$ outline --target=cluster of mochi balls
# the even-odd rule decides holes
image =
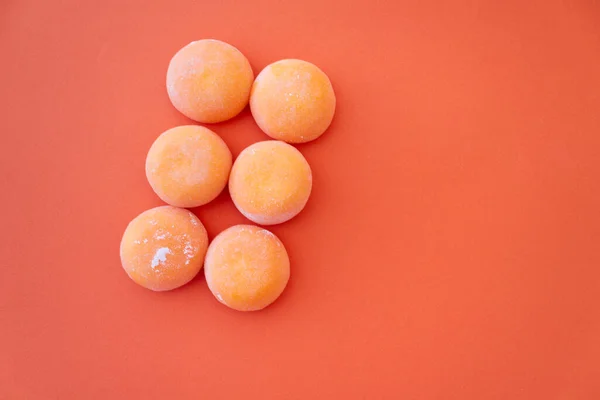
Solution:
[[[272,232],[256,225],[272,225],[286,222],[301,212],[308,200],[312,187],[312,171],[306,159],[291,143],[303,143],[316,139],[326,131],[334,116],[336,100],[332,86],[326,74],[313,64],[297,59],[280,60],[267,66],[255,78],[249,61],[237,48],[218,40],[199,40],[189,44],[178,51],[169,63],[166,82],[168,95],[174,107],[192,120],[206,124],[222,122],[238,115],[249,103],[252,116],[262,131],[272,139],[255,143],[243,150],[235,160],[225,142],[213,131],[201,125],[177,126],[162,133],[151,146],[146,159],[145,170],[148,181],[153,190],[167,205],[154,208],[141,213],[130,222],[123,235],[120,246],[120,256],[123,268],[133,281],[146,288],[156,291],[172,290],[189,282],[204,268],[206,282],[216,299],[230,308],[242,311],[260,310],[275,301],[285,288],[290,276],[290,262],[284,245]],[[254,224],[237,225],[224,230],[209,243],[207,232],[199,218],[187,209],[209,203],[221,193],[226,185],[237,209]]]

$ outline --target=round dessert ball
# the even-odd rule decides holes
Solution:
[[[250,100],[250,106],[253,117],[260,128],[272,138],[290,143],[304,143],[315,139],[322,135],[330,125],[334,115],[336,103],[336,98],[330,81],[326,74],[316,66],[306,61],[291,59],[286,59],[270,64],[259,73],[253,85]]]
[[[224,141],[216,134],[207,128],[199,126],[180,126],[168,130],[161,134],[152,145],[147,155],[145,168],[147,178],[154,192],[165,202],[173,206],[189,208],[206,204],[216,198],[226,186],[232,164],[232,155]]]
[[[242,111],[247,104],[254,76],[252,69],[247,59],[238,49],[224,42],[210,39],[206,39],[193,42],[180,49],[171,60],[168,68],[166,82],[168,95],[174,107],[187,117],[202,123],[214,123],[224,121],[232,118]]]
[[[201,221],[190,211],[170,206],[161,206],[143,212],[131,221],[124,232],[120,246],[120,256],[123,268],[132,280],[143,287],[156,291],[172,290],[181,286],[193,279],[202,268],[208,245],[207,233]]]
[[[245,217],[254,222],[263,225],[270,225],[277,224],[287,221],[297,215],[303,209],[309,198],[312,187],[312,175],[310,166],[301,153],[291,145],[280,141],[264,141],[253,144],[242,151],[235,161],[229,178],[229,191],[235,206]]]
[[[241,311],[253,311],[262,309],[276,300],[283,291],[289,279],[290,273],[290,263],[287,253],[283,244],[274,234],[267,230],[256,226],[246,225],[238,225],[227,229],[221,233],[212,241],[207,252],[205,264],[205,275],[209,288],[213,294],[220,302],[233,309]]]

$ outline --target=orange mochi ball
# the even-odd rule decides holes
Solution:
[[[193,42],[180,49],[171,60],[168,68],[166,83],[168,95],[175,108],[186,116],[196,121],[204,123],[214,123],[224,121],[232,118],[242,111],[247,104],[254,76],[251,66],[246,57],[236,48],[224,42],[210,39],[206,39]]]
[[[194,207],[206,204],[216,198],[226,186],[232,164],[232,155],[226,144],[217,134],[205,127],[188,125],[176,127],[168,130],[159,136],[151,147],[147,155],[145,168],[147,178],[153,190],[162,200],[171,205],[179,207]]]
[[[336,104],[336,98],[330,81],[326,74],[316,66],[306,61],[291,59],[286,59],[270,64],[259,73],[253,85],[250,100],[250,106],[252,114],[256,122],[263,131],[272,138],[292,143],[304,143],[315,139],[322,135],[329,126],[333,118]]]
[[[274,234],[267,230],[256,226],[246,225],[237,225],[223,231],[213,240],[208,249],[205,262],[205,275],[209,288],[213,294],[220,302],[233,309],[241,311],[253,311],[262,309],[276,300],[283,291],[289,279],[290,273],[290,263],[287,253],[283,244]]]
[[[131,221],[124,232],[120,246],[120,256],[123,268],[132,280],[143,287],[156,291],[164,291],[174,289],[183,285],[193,279],[202,268],[208,245],[208,238],[206,230],[200,220],[190,211],[170,206],[162,206],[145,211]]]
[[[309,164],[300,152],[289,144],[279,141],[264,141],[253,144],[242,151],[235,161],[231,171],[229,182],[229,190],[233,201],[238,210],[248,219],[258,224],[269,225],[285,222],[297,215],[303,209],[309,198],[312,187],[312,174]]]

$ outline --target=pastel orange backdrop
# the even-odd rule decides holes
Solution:
[[[140,1],[43,1],[7,0],[0,2],[0,74],[2,217],[0,272],[0,399],[599,399],[600,390],[600,6],[596,1],[373,1]],[[154,293],[133,284],[119,265],[119,241],[128,221],[143,210],[161,204],[144,178],[144,158],[152,142],[165,129],[190,122],[170,105],[164,80],[169,59],[181,46],[199,38],[216,38],[234,44],[248,57],[256,73],[275,60],[294,57],[314,62],[330,76],[337,95],[337,111],[331,128],[318,141],[298,146],[313,168],[314,189],[305,211],[288,223],[272,228],[288,248],[292,266],[290,283],[280,300],[260,313],[240,313],[228,309],[213,299],[202,276],[172,293]],[[211,126],[236,154],[255,141],[266,139],[247,110],[231,121]],[[225,192],[212,204],[193,210],[204,222],[211,238],[230,225],[246,222]]]

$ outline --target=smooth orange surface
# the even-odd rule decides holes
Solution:
[[[307,0],[301,3],[270,0],[174,1],[44,1],[0,0],[0,121],[1,238],[0,277],[0,400],[84,399],[224,399],[597,400],[600,396],[600,94],[600,4],[589,0],[375,1]],[[281,298],[260,312],[235,312],[216,302],[201,274],[180,289],[157,294],[131,283],[119,264],[119,239],[133,215],[162,204],[144,178],[145,155],[159,132],[191,122],[173,108],[164,89],[167,63],[183,44],[201,38],[218,38],[239,48],[249,59],[255,72],[284,57],[308,60],[326,71],[337,93],[336,114],[328,131],[314,142],[298,145],[314,172],[313,191],[305,209],[290,222],[269,227],[287,247],[293,273]],[[267,139],[246,108],[236,119],[209,127],[223,138],[235,156],[251,143]],[[201,218],[211,239],[230,226],[246,222],[225,191],[213,203],[191,210]]]
[[[192,125],[173,127],[161,134],[153,143],[146,158],[145,166],[146,176],[155,193],[165,202],[177,207],[197,207],[208,203],[218,196],[227,184],[232,164],[232,155],[226,144],[217,134],[205,127]]]
[[[255,120],[261,129],[272,138],[290,143],[304,143],[314,140],[322,135],[331,124],[335,111],[336,100],[332,85],[326,74],[314,64],[302,60],[289,59],[278,61],[267,66],[258,75],[252,87],[250,102],[250,109]]]
[[[126,272],[132,280],[142,286],[155,291],[162,291],[175,289],[187,283],[195,277],[202,267],[208,244],[207,232],[200,220],[192,213],[187,210],[170,206],[161,206],[143,212],[132,220],[128,225],[121,240],[120,249],[121,263]]]
[[[253,144],[242,151],[236,159],[232,168],[229,181],[229,192],[236,207],[244,216],[253,222],[263,225],[279,224],[290,220],[303,210],[311,194],[313,177],[310,166],[300,151],[285,142],[270,140]]]
[[[229,307],[241,311],[255,311],[260,310],[274,302],[281,294],[288,282],[290,275],[290,262],[284,245],[273,233],[265,229],[252,225],[236,225],[220,233],[210,244],[205,261],[205,275],[208,286],[217,300]]]
[[[189,118],[202,123],[213,123],[225,121],[239,114],[248,103],[251,88],[254,76],[251,66],[246,57],[235,47],[222,41],[202,38],[186,45],[175,54],[168,65],[166,85],[169,97],[174,107]]]

